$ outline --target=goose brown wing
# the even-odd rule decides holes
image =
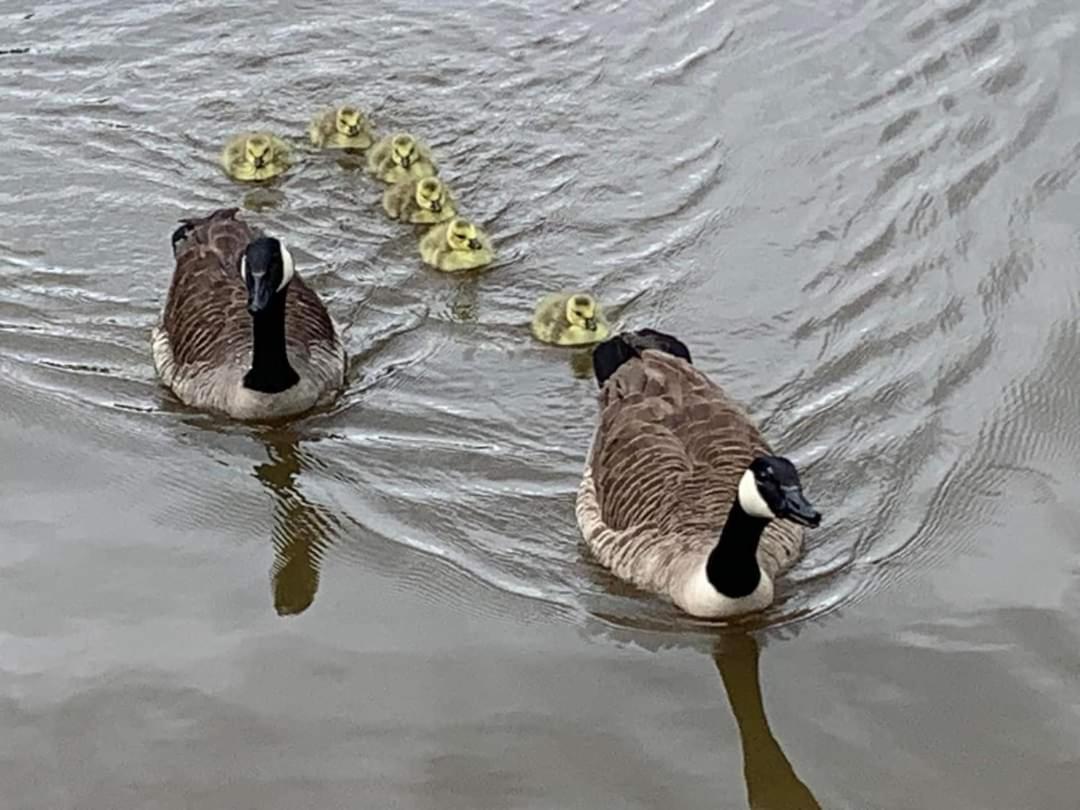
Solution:
[[[337,342],[334,325],[322,301],[314,290],[297,274],[289,285],[286,302],[286,337],[288,342],[301,346],[308,352],[316,345],[329,346]]]
[[[255,230],[234,217],[238,209],[222,209],[202,218],[185,220],[173,236],[176,265],[163,314],[162,325],[168,335],[175,363],[179,369],[192,364],[224,362],[249,349],[251,338],[250,320],[246,313],[246,292],[239,271],[240,257],[247,245],[256,235]]]
[[[742,407],[686,362],[659,352],[645,351],[640,359],[626,364],[604,387],[600,428],[591,468],[604,522],[616,530],[650,521],[662,529],[702,529],[712,533],[721,529],[736,493],[739,477],[756,454],[769,451],[761,435]]]

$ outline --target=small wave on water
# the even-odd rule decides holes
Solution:
[[[65,400],[73,412],[122,414],[144,429],[206,443],[209,458],[247,470],[272,508],[271,605],[284,615],[311,607],[327,565],[381,567],[435,600],[457,598],[441,586],[440,565],[512,598],[498,608],[663,631],[692,627],[669,606],[620,586],[588,558],[574,523],[573,498],[596,412],[587,356],[536,345],[526,329],[536,299],[555,288],[592,288],[622,327],[656,326],[680,334],[708,373],[751,406],[773,443],[797,459],[827,518],[758,627],[791,625],[828,614],[902,580],[902,571],[964,552],[994,517],[995,498],[1005,487],[1034,498],[1058,483],[1044,471],[1048,460],[1077,449],[1052,428],[1077,403],[1060,380],[1075,356],[1077,283],[1059,269],[1078,249],[1069,232],[1030,234],[1031,214],[1052,211],[1080,169],[1076,106],[1059,95],[1075,61],[1064,52],[1078,31],[1076,10],[1030,14],[1026,3],[906,6],[880,0],[828,9],[754,2],[661,9],[630,3],[528,9],[492,2],[441,15],[436,38],[419,4],[409,24],[387,22],[377,3],[366,20],[343,19],[318,5],[266,36],[238,27],[226,7],[126,8],[84,2],[12,17],[0,42],[0,126],[8,152],[0,176],[0,322],[6,373],[38,398]],[[147,343],[172,271],[167,237],[179,216],[229,205],[247,206],[245,217],[291,241],[303,272],[346,328],[351,359],[349,392],[332,407],[271,435],[186,414],[155,382]],[[418,263],[414,233],[382,218],[376,183],[326,156],[306,154],[298,170],[255,199],[223,177],[215,160],[226,136],[251,126],[270,126],[300,138],[311,113],[347,95],[368,107],[379,129],[413,129],[429,141],[466,209],[493,232],[502,258],[488,274],[447,278]],[[1031,314],[1034,294],[1058,301],[1054,314]],[[231,523],[227,512],[180,516],[172,519]]]

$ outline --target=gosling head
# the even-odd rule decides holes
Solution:
[[[752,461],[740,480],[737,497],[740,507],[751,516],[768,520],[779,518],[785,518],[808,527],[817,527],[821,520],[821,515],[804,496],[799,475],[794,465],[786,458],[775,456],[759,456]]]
[[[402,133],[394,136],[392,140],[392,160],[403,168],[408,169],[412,163],[416,160],[416,141],[411,135]]]
[[[257,169],[264,168],[272,157],[272,143],[270,137],[264,134],[256,134],[248,137],[245,143],[245,152],[247,160],[254,164]]]
[[[441,213],[445,200],[445,188],[440,180],[435,177],[429,177],[418,181],[416,185],[415,196],[416,203],[421,209],[436,213]]]
[[[455,217],[450,223],[446,232],[446,241],[451,250],[461,251],[472,250],[480,250],[483,246],[476,226],[467,220]]]
[[[294,264],[293,257],[282,241],[275,238],[263,236],[256,239],[249,243],[241,259],[240,269],[248,294],[248,312],[254,316],[268,309],[273,301],[281,297],[294,275]]]
[[[565,315],[570,325],[585,329],[589,331],[595,331],[597,324],[597,303],[591,295],[581,293],[572,295],[567,299]]]
[[[344,106],[337,109],[335,124],[337,132],[346,137],[354,137],[359,135],[364,124],[364,117],[360,110],[350,106]]]

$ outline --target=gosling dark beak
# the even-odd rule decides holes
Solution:
[[[403,168],[408,169],[412,162],[412,156],[404,156],[401,160],[401,164]]]
[[[274,294],[274,289],[267,273],[253,274],[249,272],[247,279],[248,299],[247,309],[251,315],[255,315],[267,308]]]
[[[799,488],[795,487],[783,487],[782,492],[784,500],[780,516],[791,520],[802,525],[810,527],[817,527],[821,521],[821,515],[807,500]]]
[[[590,331],[595,330],[596,326],[596,318],[586,318],[585,321],[586,329]]]
[[[468,243],[469,248],[473,250],[480,250],[482,247],[482,242],[477,238],[471,238]]]
[[[359,132],[359,125],[350,125],[348,128],[348,136],[355,137]]]
[[[431,203],[431,211],[435,213],[440,213],[442,208],[441,202],[437,200],[433,200]]]
[[[263,157],[259,157],[255,159],[255,166],[259,169],[264,168],[266,159]]]

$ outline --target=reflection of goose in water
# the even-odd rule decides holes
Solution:
[[[298,437],[290,431],[274,431],[261,434],[271,460],[255,466],[254,473],[274,496],[274,525],[272,539],[276,553],[271,573],[275,611],[282,616],[301,614],[313,603],[319,583],[319,569],[326,550],[335,540],[340,527],[334,519],[307,500],[296,486],[296,478],[305,467],[303,454],[300,450]]]
[[[749,634],[731,634],[718,639],[713,649],[713,657],[721,678],[739,730],[749,807],[753,810],[820,810],[819,804],[807,786],[798,778],[769,725],[763,704],[759,676],[759,647],[757,641]]]

